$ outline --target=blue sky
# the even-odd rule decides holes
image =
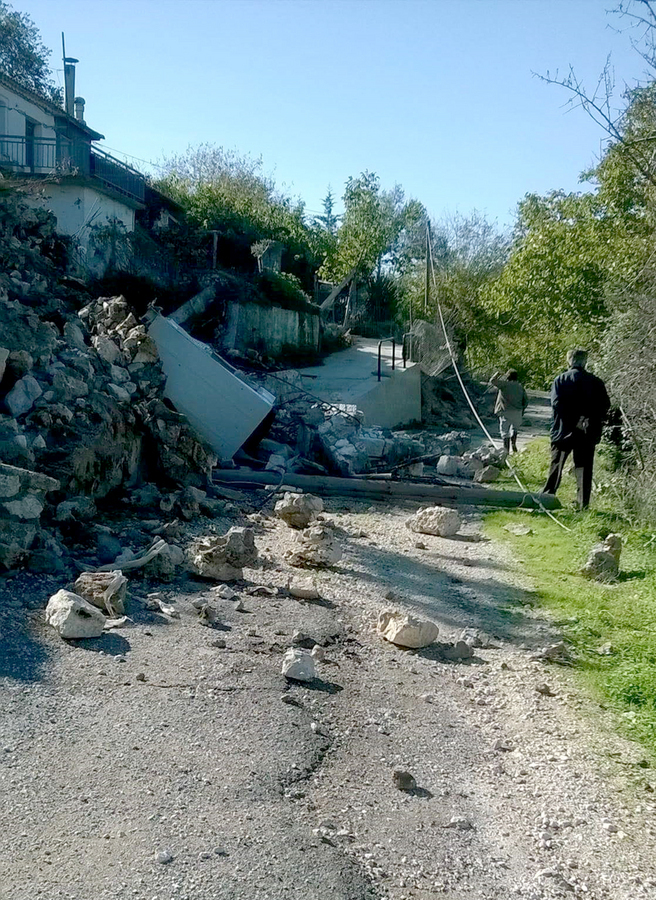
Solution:
[[[401,183],[407,194],[422,201],[434,217],[478,209],[503,225],[512,222],[516,205],[525,193],[578,189],[578,174],[598,156],[603,135],[581,110],[565,110],[566,91],[540,82],[531,72],[566,71],[571,63],[580,77],[592,86],[611,51],[617,82],[633,84],[644,75],[644,63],[630,47],[629,35],[612,30],[623,23],[606,12],[606,0],[12,0],[14,7],[31,15],[52,55],[53,68],[61,70],[61,31],[66,33],[66,53],[79,59],[76,93],[85,97],[87,123],[106,135],[106,147],[153,163],[205,141],[263,158],[265,167],[288,192],[303,199],[309,211],[319,211],[329,183],[339,197],[347,178],[366,169],[378,173],[385,188]]]

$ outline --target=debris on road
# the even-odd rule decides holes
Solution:
[[[404,613],[388,610],[379,614],[376,630],[385,640],[407,649],[417,649],[425,647],[433,643],[437,637],[440,629],[433,623]]]
[[[447,507],[435,506],[421,508],[406,520],[406,526],[410,531],[444,537],[451,537],[459,532],[462,524],[460,516],[456,510]]]
[[[286,651],[282,665],[282,674],[288,679],[293,681],[308,682],[316,679],[315,659],[310,652],[302,649],[295,648],[291,648]]]

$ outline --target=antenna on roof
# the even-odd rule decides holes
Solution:
[[[75,83],[75,65],[79,60],[71,57],[67,57],[65,51],[65,39],[64,32],[62,32],[62,49],[64,69],[65,101],[65,107],[66,113],[72,117],[74,113]]]

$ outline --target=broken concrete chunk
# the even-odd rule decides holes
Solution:
[[[312,681],[316,676],[315,661],[311,653],[301,649],[291,648],[285,652],[282,667],[282,673],[287,679],[296,681],[307,682]]]
[[[5,403],[13,417],[17,418],[24,415],[29,412],[32,408],[36,399],[40,397],[42,393],[42,389],[34,377],[30,375],[26,375],[18,381],[5,397]]]
[[[128,580],[119,569],[109,572],[83,573],[79,576],[74,585],[76,593],[95,606],[113,616],[120,616],[124,614]]]
[[[441,455],[436,465],[436,470],[437,474],[448,476],[455,476],[458,474],[460,463],[459,458],[454,456]]]
[[[435,535],[443,537],[449,537],[455,535],[461,527],[461,520],[457,510],[445,507],[435,506],[422,508],[406,520],[406,527],[415,532]]]
[[[78,639],[98,637],[103,633],[106,619],[100,610],[82,597],[72,592],[65,590],[60,590],[50,598],[45,611],[46,622],[56,629],[63,639]]]
[[[18,519],[25,520],[38,519],[43,511],[44,505],[38,497],[32,494],[28,494],[20,499],[4,503],[5,510],[12,516]]]
[[[233,527],[223,536],[212,535],[200,538],[193,542],[188,549],[187,554],[190,570],[201,577],[219,581],[229,581],[241,579],[243,574],[243,567],[252,565],[259,557],[252,528]]]
[[[275,504],[275,515],[294,528],[303,529],[309,525],[323,509],[323,501],[318,497],[309,494],[285,493],[283,498]]]
[[[377,623],[377,632],[388,641],[402,647],[410,649],[417,649],[428,646],[436,640],[440,629],[433,623],[399,612],[389,610],[381,613]]]
[[[322,597],[313,579],[309,578],[293,578],[288,584],[288,589],[291,596],[298,599],[309,600],[318,600]]]
[[[501,473],[501,469],[493,465],[487,465],[477,471],[474,476],[474,481],[478,483],[490,483],[496,481],[499,477]]]
[[[286,552],[285,559],[293,566],[306,566],[327,567],[336,564],[342,556],[342,551],[331,529],[326,526],[317,525],[307,529],[296,536],[296,546]]]
[[[601,582],[611,582],[616,581],[619,575],[619,563],[622,546],[622,537],[618,534],[609,534],[603,542],[594,546],[590,552],[588,559],[581,571],[584,576]]]

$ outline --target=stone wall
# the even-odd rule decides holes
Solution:
[[[318,313],[303,312],[252,303],[231,303],[227,305],[226,325],[222,337],[222,349],[233,349],[242,353],[253,348],[264,355],[279,356],[283,350],[294,349],[301,352],[317,352],[319,348],[320,334],[320,317]]]

